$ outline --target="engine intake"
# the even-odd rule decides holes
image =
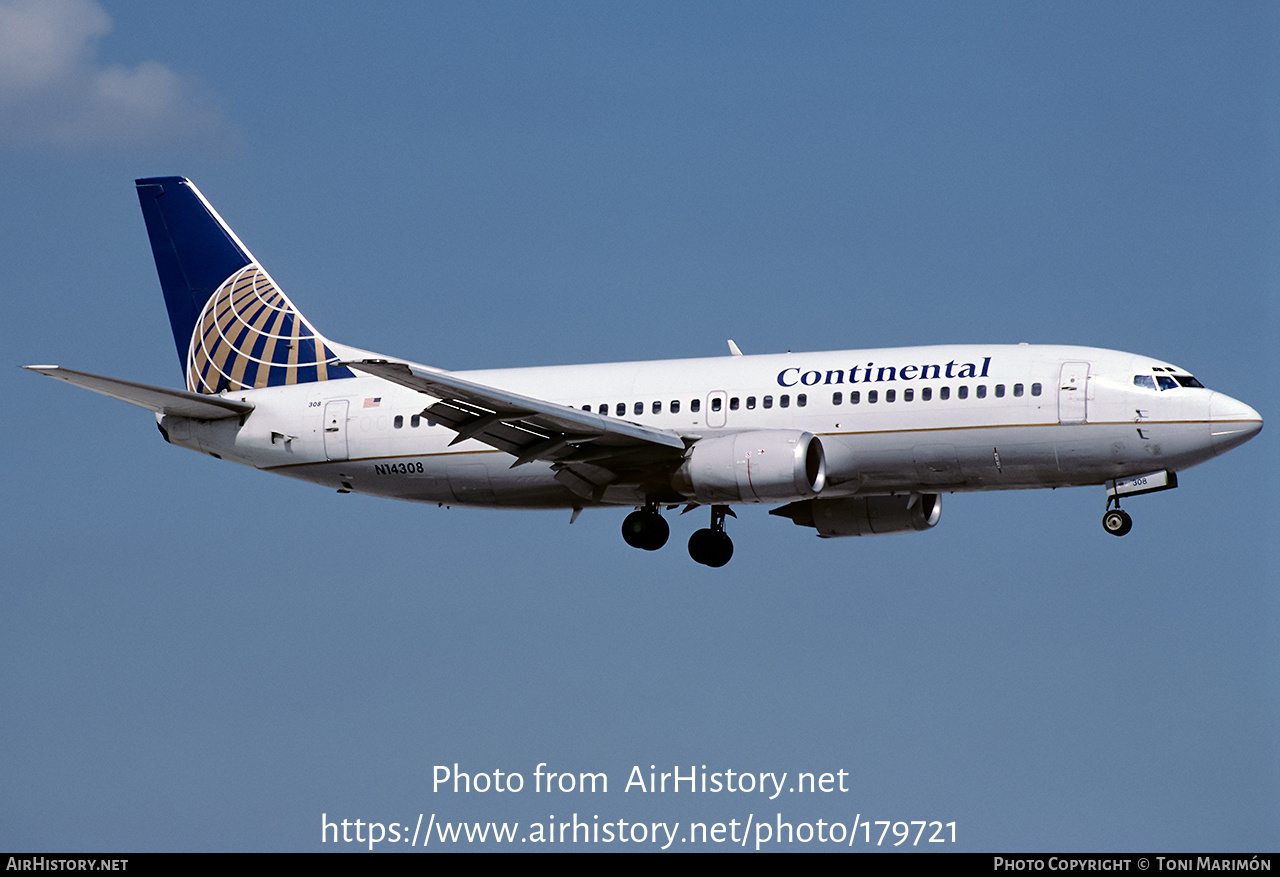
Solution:
[[[940,517],[940,494],[912,494],[908,496],[879,496],[827,499],[821,498],[797,502],[772,510],[770,514],[790,518],[796,525],[814,527],[823,538],[878,535],[928,530],[936,525]]]
[[[825,458],[821,441],[810,432],[783,430],[759,430],[700,439],[691,449],[685,461],[672,479],[674,489],[701,503],[755,503],[807,498],[817,495],[825,485]]]

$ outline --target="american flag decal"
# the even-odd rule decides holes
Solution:
[[[364,399],[363,408],[374,408],[379,407],[381,401],[381,397],[368,397]]]

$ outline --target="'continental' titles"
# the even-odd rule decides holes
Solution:
[[[864,366],[854,366],[849,369],[803,370],[799,367],[788,367],[777,374],[777,383],[783,387],[842,384],[942,379],[988,378],[991,357],[984,357],[980,369],[977,363],[958,363],[954,360],[944,364],[914,364],[894,366],[876,366],[874,362],[869,362]]]

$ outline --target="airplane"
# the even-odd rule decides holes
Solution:
[[[1177,487],[1177,473],[1241,445],[1262,430],[1262,417],[1250,406],[1207,388],[1183,368],[1143,355],[1078,346],[975,344],[744,356],[731,339],[729,356],[710,358],[456,372],[346,346],[323,336],[295,307],[196,187],[184,177],[136,179],[136,186],[187,387],[179,391],[42,364],[25,368],[153,411],[164,440],[198,452],[337,490],[447,506],[571,510],[571,524],[584,508],[631,508],[621,527],[626,544],[652,552],[668,542],[670,528],[663,511],[709,507],[710,522],[689,537],[688,552],[697,563],[721,568],[734,553],[725,523],[736,505],[774,505],[770,512],[827,538],[927,531],[939,522],[942,493],[1105,485],[1104,531],[1123,537],[1133,524],[1120,499]]]

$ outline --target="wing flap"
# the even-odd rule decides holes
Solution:
[[[159,413],[203,420],[215,420],[243,417],[255,409],[251,403],[198,394],[97,375],[51,365],[31,365],[24,368],[85,389]]]

